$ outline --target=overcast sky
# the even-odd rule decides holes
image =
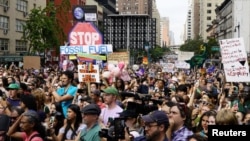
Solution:
[[[187,16],[188,4],[188,0],[156,0],[157,7],[159,11],[161,17],[169,17],[170,25],[170,30],[174,32],[175,40],[175,44],[181,44],[181,35],[183,34],[184,26]]]

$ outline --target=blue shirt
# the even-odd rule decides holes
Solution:
[[[193,133],[193,132],[184,126],[182,127],[178,130],[173,133],[171,139],[172,137],[172,141],[186,141],[187,137],[194,134]]]
[[[57,89],[57,91],[58,95],[62,96],[66,94],[69,95],[73,97],[75,96],[77,91],[77,87],[70,85],[68,89],[65,90],[65,87]],[[65,119],[67,116],[67,110],[69,105],[72,104],[73,98],[72,99],[65,101],[61,101],[61,104],[63,112]]]

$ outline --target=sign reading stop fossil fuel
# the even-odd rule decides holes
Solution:
[[[103,37],[101,33],[95,26],[95,25],[89,22],[78,22],[73,28],[69,34],[68,39],[70,46],[83,45],[98,45],[103,43]]]
[[[68,41],[70,45],[70,46],[60,48],[60,53],[61,51],[60,58],[60,68],[65,68],[64,70],[68,68],[68,66],[69,66],[67,62],[71,62],[69,60],[69,55],[76,55],[78,52],[87,53],[85,52],[91,53],[97,53],[97,49],[99,53],[100,52],[103,52],[104,47],[100,48],[92,47],[90,48],[89,46],[101,45],[103,42],[103,37],[101,33],[95,26],[95,25],[89,22],[78,22],[72,29],[68,35]],[[84,51],[83,47],[87,47],[85,50],[87,50],[86,52]],[[67,53],[65,52],[70,52],[73,51],[73,53]],[[76,58],[78,58],[77,57],[73,57]]]

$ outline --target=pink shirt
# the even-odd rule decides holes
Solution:
[[[38,134],[40,134],[36,131],[34,131],[30,136],[26,136],[28,135],[24,132],[21,132],[23,141],[30,141],[30,139],[33,135]],[[40,137],[36,136],[37,137],[33,137],[31,141],[42,141],[44,140]]]

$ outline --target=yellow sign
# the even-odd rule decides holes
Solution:
[[[125,64],[129,64],[129,59],[130,61],[129,56],[129,52],[114,52],[112,53],[111,53],[107,55],[107,59],[108,63],[114,64],[118,64],[118,62],[124,61]]]
[[[82,53],[78,53],[77,56],[79,57],[83,57],[97,60],[106,60],[106,56],[98,55],[92,54]]]

